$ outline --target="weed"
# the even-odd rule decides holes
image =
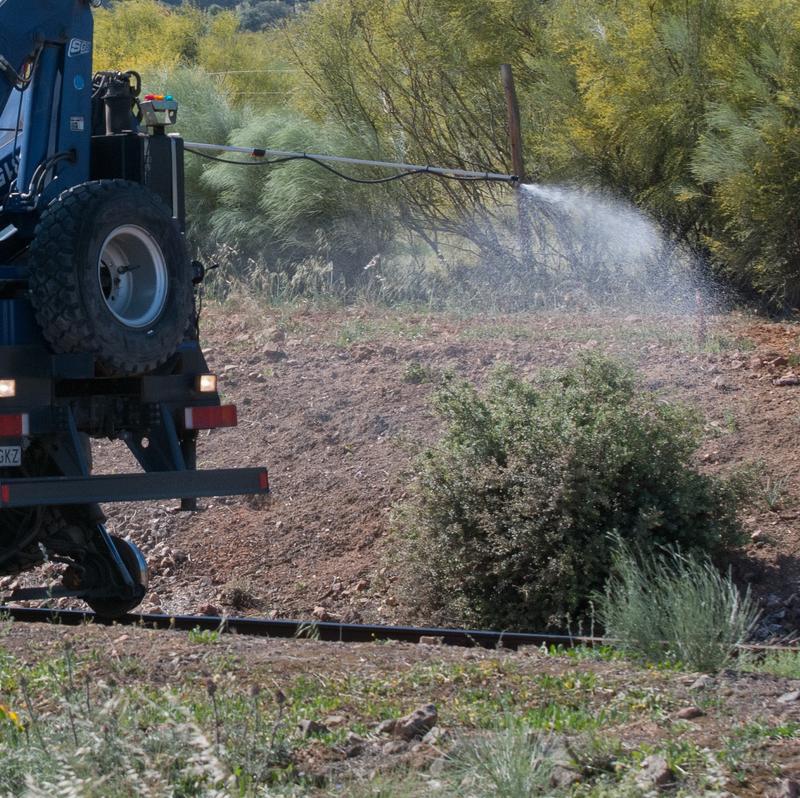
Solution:
[[[550,779],[555,763],[554,752],[555,748],[552,738],[506,716],[504,728],[496,729],[492,733],[480,735],[463,743],[452,755],[452,767],[461,785],[466,786],[468,794],[498,798],[516,798],[550,794]]]
[[[251,585],[247,582],[232,581],[226,584],[221,591],[221,597],[224,603],[229,605],[236,610],[242,610],[253,607],[258,606],[258,600]]]
[[[339,331],[335,341],[336,346],[342,348],[346,348],[359,341],[375,337],[375,329],[373,325],[360,319],[355,319],[345,323]]]
[[[790,679],[800,679],[800,653],[796,650],[786,650],[782,651],[772,651],[760,657],[747,656],[739,657],[739,667],[743,670],[751,672],[767,674]]]
[[[299,639],[320,640],[320,632],[318,623],[314,622],[306,622],[299,625],[295,634],[295,638]]]
[[[529,340],[535,337],[535,331],[531,328],[520,325],[512,325],[497,324],[491,325],[470,326],[466,328],[459,333],[460,338],[467,341],[474,340],[484,340],[503,339],[519,341],[522,340]]]
[[[198,626],[188,632],[188,639],[190,643],[205,645],[216,645],[220,640],[220,632],[217,630],[202,629]]]
[[[423,365],[417,361],[412,361],[406,368],[403,375],[403,381],[412,384],[418,384],[429,383],[434,380],[435,373],[431,368]]]
[[[738,336],[733,336],[722,333],[711,333],[705,340],[700,350],[709,353],[717,354],[730,351],[746,352],[755,349],[755,343],[750,339]]]
[[[207,680],[205,692],[194,685],[180,690],[109,685],[92,678],[86,667],[90,661],[80,662],[67,645],[61,658],[30,666],[7,656],[1,666],[9,704],[0,706],[0,795],[79,795],[88,798],[122,798],[133,795],[257,795],[282,778],[289,764],[288,749],[283,729],[284,705],[276,699],[277,713],[267,713],[257,690],[247,696],[233,689],[231,682],[223,677]]]
[[[719,756],[720,760],[738,782],[743,783],[747,782],[747,773],[763,758],[758,754],[765,742],[775,740],[797,739],[800,735],[800,723],[790,721],[777,725],[771,725],[760,722],[751,722],[737,729],[722,741],[722,746]]]
[[[748,592],[742,597],[728,575],[722,575],[709,561],[682,555],[675,549],[657,557],[638,555],[618,539],[613,572],[604,594],[598,597],[600,617],[609,636],[619,641],[624,649],[655,662],[665,659],[699,671],[717,671],[728,663],[735,647],[744,641],[757,620],[758,611]]]
[[[448,425],[442,440],[420,457],[412,497],[395,513],[405,598],[430,620],[474,624],[501,629],[561,628],[569,617],[580,619],[589,613],[591,592],[601,589],[611,569],[612,551],[609,534],[616,531],[647,549],[673,544],[717,554],[744,537],[735,513],[740,497],[731,482],[696,472],[692,461],[699,437],[699,425],[691,410],[663,402],[639,387],[635,374],[615,360],[585,355],[572,369],[543,375],[535,384],[524,380],[507,368],[496,371],[484,395],[467,382],[447,378],[434,398],[435,408]]]
[[[772,511],[779,509],[782,505],[786,495],[787,478],[777,478],[767,474],[763,479],[761,486],[761,495],[766,508]]]

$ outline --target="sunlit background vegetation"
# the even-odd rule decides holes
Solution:
[[[800,301],[800,93],[800,5],[782,0],[545,0],[334,0],[166,5],[152,0],[121,0],[97,12],[97,68],[138,68],[149,86],[174,93],[182,103],[180,130],[190,139],[264,146],[511,172],[499,65],[509,61],[517,76],[530,181],[595,187],[631,202],[650,214],[672,242],[698,257],[697,264],[748,296],[782,308]],[[270,285],[338,283],[353,286],[375,276],[367,267],[378,254],[383,291],[430,301],[448,280],[461,283],[473,268],[493,269],[480,278],[513,285],[516,274],[530,276],[532,254],[519,248],[512,191],[504,187],[416,180],[381,188],[356,187],[303,162],[265,169],[244,169],[191,159],[188,170],[194,241],[205,253],[224,247],[233,269]]]

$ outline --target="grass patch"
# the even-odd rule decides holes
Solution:
[[[284,707],[269,694],[238,692],[229,684],[209,680],[204,686],[130,687],[95,679],[86,662],[78,662],[68,646],[63,656],[32,667],[6,655],[0,664],[0,679],[6,703],[0,707],[0,794],[39,796],[72,794],[94,798],[126,798],[133,795],[175,796],[254,794],[256,790],[292,777]]]
[[[767,674],[784,678],[800,680],[800,652],[788,650],[770,652],[760,657],[749,657],[745,656],[741,658],[739,667],[743,670],[755,673]]]
[[[489,735],[480,735],[466,741],[455,753],[452,761],[453,777],[472,794],[497,798],[516,798],[548,794],[555,762],[553,739],[548,735],[542,734],[511,718],[506,718],[505,727]]]
[[[599,616],[608,636],[619,641],[622,649],[651,661],[667,661],[681,664],[695,671],[716,672],[729,663],[735,647],[745,641],[758,616],[757,606],[748,593],[741,596],[729,576],[722,575],[709,560],[685,556],[674,550],[656,557],[635,554],[631,548],[619,541],[614,560],[614,571],[604,594],[598,597]]]

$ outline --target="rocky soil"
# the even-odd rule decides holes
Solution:
[[[498,317],[391,312],[365,308],[322,310],[302,306],[275,310],[244,302],[208,306],[203,319],[203,341],[225,399],[239,405],[240,427],[202,435],[199,464],[208,467],[269,465],[273,492],[269,499],[238,498],[206,501],[198,515],[181,514],[173,503],[108,507],[112,530],[132,537],[149,555],[154,581],[143,608],[168,612],[221,612],[374,622],[402,622],[412,620],[393,590],[396,568],[391,556],[392,508],[405,497],[414,478],[413,458],[437,437],[439,426],[428,405],[436,376],[449,370],[481,384],[497,364],[509,363],[525,375],[567,363],[582,350],[606,351],[636,364],[648,389],[699,408],[706,420],[706,440],[697,455],[702,468],[720,472],[755,464],[763,476],[762,496],[744,515],[751,543],[735,557],[734,575],[761,598],[767,610],[761,635],[789,633],[800,625],[800,476],[795,439],[800,429],[800,325],[732,315],[710,319],[702,341],[695,318],[559,313]],[[94,442],[95,470],[120,472],[136,467],[120,443]]]

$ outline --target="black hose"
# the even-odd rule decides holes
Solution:
[[[430,175],[459,182],[508,182],[503,178],[495,178],[487,175],[485,176],[469,177],[432,172],[427,168],[418,169],[400,173],[383,178],[369,179],[357,178],[341,172],[322,161],[310,155],[301,154],[273,159],[263,159],[248,161],[237,161],[218,157],[186,147],[187,152],[215,162],[231,165],[242,166],[272,166],[293,161],[304,160],[309,161],[321,167],[331,173],[349,182],[365,185],[379,185],[423,175]]]

